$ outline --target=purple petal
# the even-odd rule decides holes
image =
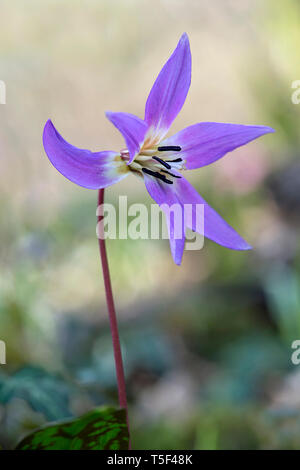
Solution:
[[[130,158],[127,164],[131,163],[139,152],[141,145],[144,141],[145,136],[148,129],[147,123],[136,116],[128,113],[118,112],[106,112],[107,117],[122,134],[125,140],[127,148],[130,154]]]
[[[242,237],[215,212],[197,192],[193,187],[186,179],[182,177],[174,182],[174,187],[177,196],[183,205],[188,204],[192,204],[192,210],[190,215],[188,210],[185,211],[185,222],[187,227],[195,231],[199,232],[199,224],[196,223],[196,216],[197,204],[204,205],[204,236],[225,247],[236,250],[248,250],[252,248]]]
[[[150,195],[166,214],[166,220],[168,228],[170,245],[171,251],[174,261],[177,265],[181,264],[184,249],[185,239],[185,232],[183,220],[183,214],[182,207],[173,189],[173,185],[169,185],[160,181],[154,177],[144,174],[144,179],[147,190]],[[179,209],[181,215],[176,217],[177,210],[175,210],[174,215],[169,216],[169,209],[173,206],[174,209]],[[178,206],[174,206],[175,203]]]
[[[254,126],[208,122],[203,122],[187,127],[163,142],[159,145],[173,145],[180,146],[182,150],[178,155],[186,161],[186,169],[193,169],[208,165],[224,156],[227,153],[265,134],[275,132],[272,128],[263,126]]]
[[[104,188],[117,182],[129,174],[128,168],[117,152],[107,151],[94,153],[88,150],[83,150],[71,145],[62,138],[49,119],[44,128],[43,139],[43,143],[45,151],[49,159],[56,169],[64,176],[73,182],[86,188],[93,189]]]
[[[190,86],[191,78],[191,55],[188,37],[185,32],[180,39],[175,50],[166,63],[159,74],[151,90],[146,103],[145,114],[145,120],[149,126],[153,128],[154,133],[159,134],[163,137],[167,132],[174,119],[180,111],[184,103]]]

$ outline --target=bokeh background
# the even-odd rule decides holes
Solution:
[[[143,117],[145,100],[157,74],[185,30],[189,34],[193,58],[192,85],[185,105],[172,128],[172,133],[199,120],[269,125],[276,129],[276,134],[268,135],[187,176],[204,198],[255,247],[252,252],[233,252],[206,240],[203,250],[185,252],[181,268],[173,264],[167,240],[112,240],[107,243],[125,361],[134,449],[300,449],[300,367],[291,363],[291,342],[300,338],[299,236],[300,182],[299,142],[300,105],[291,104],[292,81],[300,79],[300,6],[298,0],[215,0],[103,0],[1,1],[0,77],[7,85],[6,105],[0,105],[0,338],[7,344],[7,365],[0,365],[0,445],[11,449],[24,434],[43,423],[81,414],[99,404],[117,404],[114,367],[95,230],[96,192],[76,187],[53,168],[43,152],[41,137],[44,123],[49,117],[67,140],[81,148],[118,150],[124,146],[121,136],[105,118],[105,110],[132,112]],[[152,203],[141,182],[129,178],[106,191],[106,201],[116,203],[119,195],[127,194],[130,202]]]

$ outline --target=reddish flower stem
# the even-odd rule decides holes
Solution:
[[[101,221],[104,215],[98,215],[98,226],[97,230],[100,254],[102,265],[104,284],[111,331],[114,354],[118,391],[119,403],[120,407],[126,410],[127,424],[129,432],[128,410],[126,392],[124,370],[120,342],[119,337],[117,320],[113,296],[109,270],[106,248],[104,234],[104,227]],[[98,208],[104,203],[104,189],[99,189],[98,194]],[[130,441],[129,442],[129,449],[131,448]]]

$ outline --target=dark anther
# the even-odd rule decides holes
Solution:
[[[170,165],[163,160],[156,156],[153,156],[152,158],[162,164],[165,168],[170,169],[171,169],[171,165]]]
[[[158,172],[153,171],[146,168],[142,168],[142,171],[147,174],[155,177],[168,184],[173,184],[173,182],[169,180],[163,175]]]
[[[166,160],[166,162],[175,163],[180,162],[183,160],[180,158],[176,158],[178,159],[170,160]]]
[[[174,174],[166,170],[161,170],[162,172],[167,174],[173,177],[177,178],[181,178],[181,176],[179,175]]]
[[[158,146],[158,151],[179,151],[177,152],[181,151],[181,147],[179,146],[160,146],[159,148]]]

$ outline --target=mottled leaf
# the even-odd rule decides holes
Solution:
[[[111,407],[99,407],[82,416],[79,418],[49,425],[38,430],[24,438],[18,445],[16,450],[128,450],[129,436],[126,421],[126,413],[124,409],[118,409]]]

